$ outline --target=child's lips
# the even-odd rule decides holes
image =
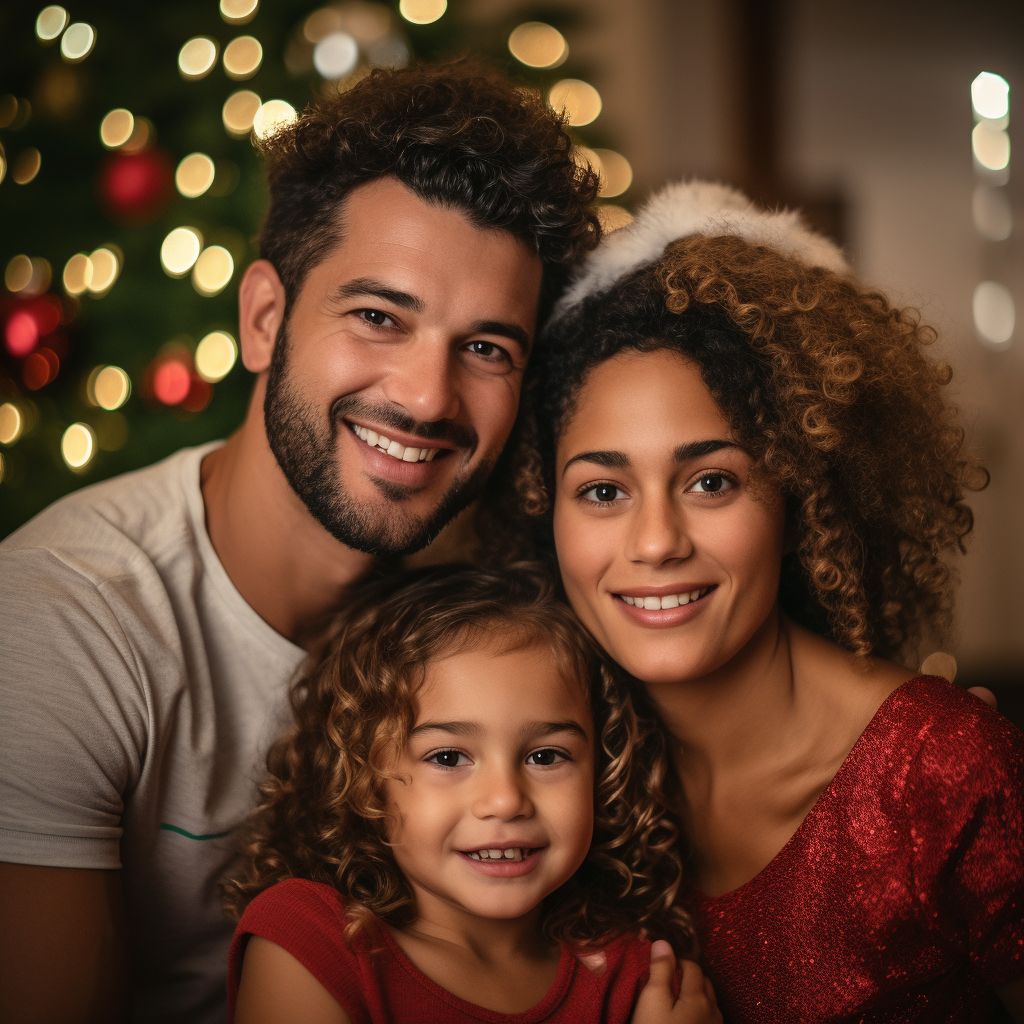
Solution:
[[[464,851],[458,851],[459,856],[477,872],[493,877],[518,877],[532,872],[540,861],[540,855],[546,847],[528,846],[512,846],[505,843],[499,846],[485,847]]]

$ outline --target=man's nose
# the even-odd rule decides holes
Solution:
[[[472,806],[472,812],[476,818],[496,818],[503,821],[532,816],[534,811],[524,780],[519,772],[510,767],[493,766],[479,772],[476,781],[477,789]]]
[[[384,381],[384,394],[390,402],[402,408],[419,424],[455,419],[460,410],[457,376],[458,370],[457,356],[452,351],[448,339],[432,336],[416,337],[396,352],[394,361]]]

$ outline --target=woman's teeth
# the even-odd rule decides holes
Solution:
[[[533,851],[527,848],[510,848],[505,850],[497,849],[484,849],[467,853],[471,859],[480,861],[493,860],[500,860],[521,861]]]
[[[707,594],[713,588],[709,586],[675,595],[636,597],[625,595],[620,595],[622,600],[629,605],[647,610],[654,610],[669,609],[685,605]]]
[[[382,452],[404,462],[431,461],[436,455],[440,449],[434,448],[425,448],[405,447],[398,442],[391,440],[385,436],[362,426],[352,425],[353,432],[364,442]]]

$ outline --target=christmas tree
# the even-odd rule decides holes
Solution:
[[[1,15],[0,216],[5,290],[0,295],[0,536],[4,536],[56,498],[79,486],[153,462],[179,448],[228,435],[243,417],[253,381],[237,362],[236,291],[240,273],[257,255],[254,241],[265,206],[265,185],[252,138],[272,132],[318,95],[349,87],[373,68],[473,52],[491,56],[527,87],[541,90],[574,124],[580,157],[601,168],[606,198],[629,188],[632,172],[622,155],[600,148],[600,96],[571,61],[564,18],[541,10],[511,23],[471,23],[453,0],[401,0],[400,4],[350,0],[319,6],[293,0],[187,0],[163,6],[96,0],[79,6],[9,9]],[[608,227],[629,218],[622,206],[603,207]]]

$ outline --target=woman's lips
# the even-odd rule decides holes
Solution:
[[[644,593],[635,590],[630,593],[616,593],[612,595],[617,606],[629,619],[640,625],[657,628],[674,626],[688,621],[702,611],[707,605],[718,586],[712,584],[683,590],[674,590],[661,594]],[[655,600],[661,607],[649,607]]]

